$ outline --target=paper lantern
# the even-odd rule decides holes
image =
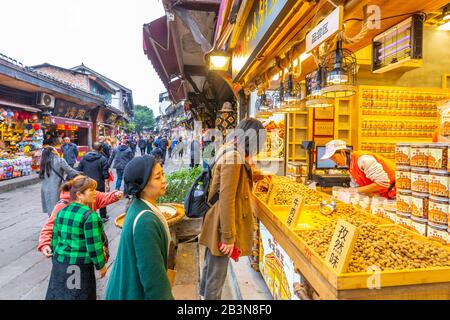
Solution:
[[[35,131],[36,129],[36,131],[40,129],[40,125],[38,124],[34,124],[33,127]]]

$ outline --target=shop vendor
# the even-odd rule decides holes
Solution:
[[[326,151],[321,160],[329,159],[333,161],[340,167],[348,167],[351,177],[351,183],[357,193],[371,194],[378,195],[390,199],[394,198],[396,194],[395,179],[395,165],[393,161],[378,155],[369,152],[361,151],[357,151],[351,152],[347,147],[345,142],[341,140],[332,140],[326,144]]]

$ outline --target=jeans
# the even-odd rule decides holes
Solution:
[[[99,209],[99,211],[101,218],[106,218],[107,216],[107,211],[106,207],[103,207]],[[101,186],[103,187],[97,187],[97,191],[101,192],[105,192],[106,190],[105,186]]]
[[[117,175],[116,186],[116,190],[120,190],[123,178],[123,176],[124,170],[116,169]]]
[[[220,300],[221,298],[223,286],[226,279],[229,260],[229,256],[213,256],[209,248],[206,248],[205,251],[204,264],[200,283],[200,287],[199,292],[201,296],[204,296],[205,300]]]
[[[144,147],[145,148],[140,148],[141,154],[141,156],[145,155],[146,148]]]

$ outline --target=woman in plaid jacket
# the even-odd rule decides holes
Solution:
[[[54,223],[51,247],[53,254],[53,265],[46,297],[47,300],[96,300],[96,282],[94,268],[99,270],[102,278],[106,275],[105,259],[102,240],[103,222],[99,215],[89,208],[96,200],[96,181],[85,176],[79,176],[62,185],[62,192],[69,192],[73,202],[59,212]]]

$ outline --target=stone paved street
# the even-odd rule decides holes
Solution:
[[[41,183],[21,188],[8,192],[0,193],[0,299],[44,299],[51,269],[51,260],[46,258],[36,249],[40,230],[48,218],[47,214],[43,213],[41,207],[40,191]],[[106,277],[98,281],[98,298],[103,299],[106,282],[111,270],[111,264],[114,260],[120,237],[120,230],[114,224],[115,217],[124,212],[127,200],[125,199],[108,207],[108,213],[112,219],[106,224],[106,230],[110,243],[111,258],[108,264],[108,272]],[[165,168],[167,174],[184,165],[181,160],[167,162]],[[188,163],[186,157],[183,163]]]

